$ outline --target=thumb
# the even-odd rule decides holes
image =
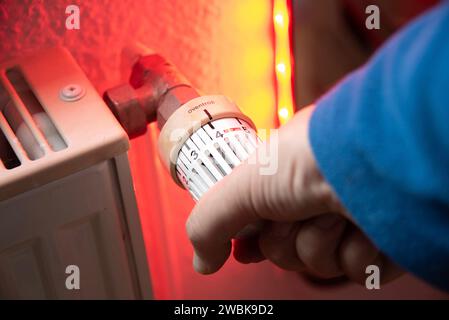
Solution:
[[[201,273],[208,274],[217,271],[226,261],[231,251],[231,239],[238,233],[248,225],[256,222],[261,219],[258,213],[260,209],[260,204],[256,205],[254,186],[258,186],[260,177],[256,166],[244,162],[233,170],[231,174],[227,176],[216,184],[202,197],[193,210],[186,224],[187,232],[190,240],[194,248],[195,254],[193,264],[196,271]]]

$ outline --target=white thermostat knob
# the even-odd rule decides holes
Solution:
[[[172,114],[163,127],[159,139],[159,149],[162,160],[170,171],[173,178],[178,184],[188,190],[196,201],[217,182],[227,175],[237,166],[254,152],[260,140],[257,136],[253,122],[239,110],[237,106],[225,96],[215,96],[202,96],[191,100],[183,105]]]

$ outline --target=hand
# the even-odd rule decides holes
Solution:
[[[260,175],[260,164],[256,164],[255,158],[236,167],[233,172],[215,185],[202,197],[193,210],[187,222],[187,231],[194,248],[193,266],[197,272],[205,274],[213,273],[220,269],[230,255],[234,238],[234,258],[243,263],[257,262],[266,258],[283,269],[295,271],[305,271],[322,278],[331,278],[345,275],[356,282],[364,283],[366,277],[365,270],[367,265],[374,264],[379,266],[383,283],[399,276],[399,269],[380,253],[370,241],[353,222],[350,215],[343,207],[331,187],[320,174],[308,140],[308,125],[314,106],[310,106],[297,113],[292,120],[278,130],[278,169],[274,175]],[[247,225],[262,224],[262,228],[258,234],[249,238],[235,238]]]

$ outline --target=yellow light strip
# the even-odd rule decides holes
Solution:
[[[289,9],[287,4],[288,0],[274,0],[273,5],[273,19],[274,27],[275,49],[275,67],[277,96],[277,108],[280,124],[284,124],[286,122],[293,116],[294,110],[292,88],[291,82],[292,76],[292,70],[290,44],[289,29],[290,18],[289,15]]]

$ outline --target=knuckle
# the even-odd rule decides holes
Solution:
[[[322,260],[321,253],[319,247],[319,243],[320,239],[318,234],[311,228],[303,227],[298,233],[296,239],[296,246],[297,254],[306,265],[311,268],[317,270],[321,269]]]
[[[264,232],[259,238],[259,247],[263,255],[270,261],[279,267],[283,268],[287,265],[289,261],[296,258],[294,250],[293,245],[289,245],[289,239],[285,237],[277,237],[273,236],[272,232]]]
[[[264,241],[260,243],[260,247],[263,254],[267,259],[274,263],[278,265],[282,262],[284,255],[282,251],[275,245],[267,241]]]
[[[366,266],[373,263],[379,256],[379,251],[373,246],[357,232],[350,236],[343,243],[340,247],[340,263],[343,270],[348,277],[354,281],[359,282],[364,282]]]

